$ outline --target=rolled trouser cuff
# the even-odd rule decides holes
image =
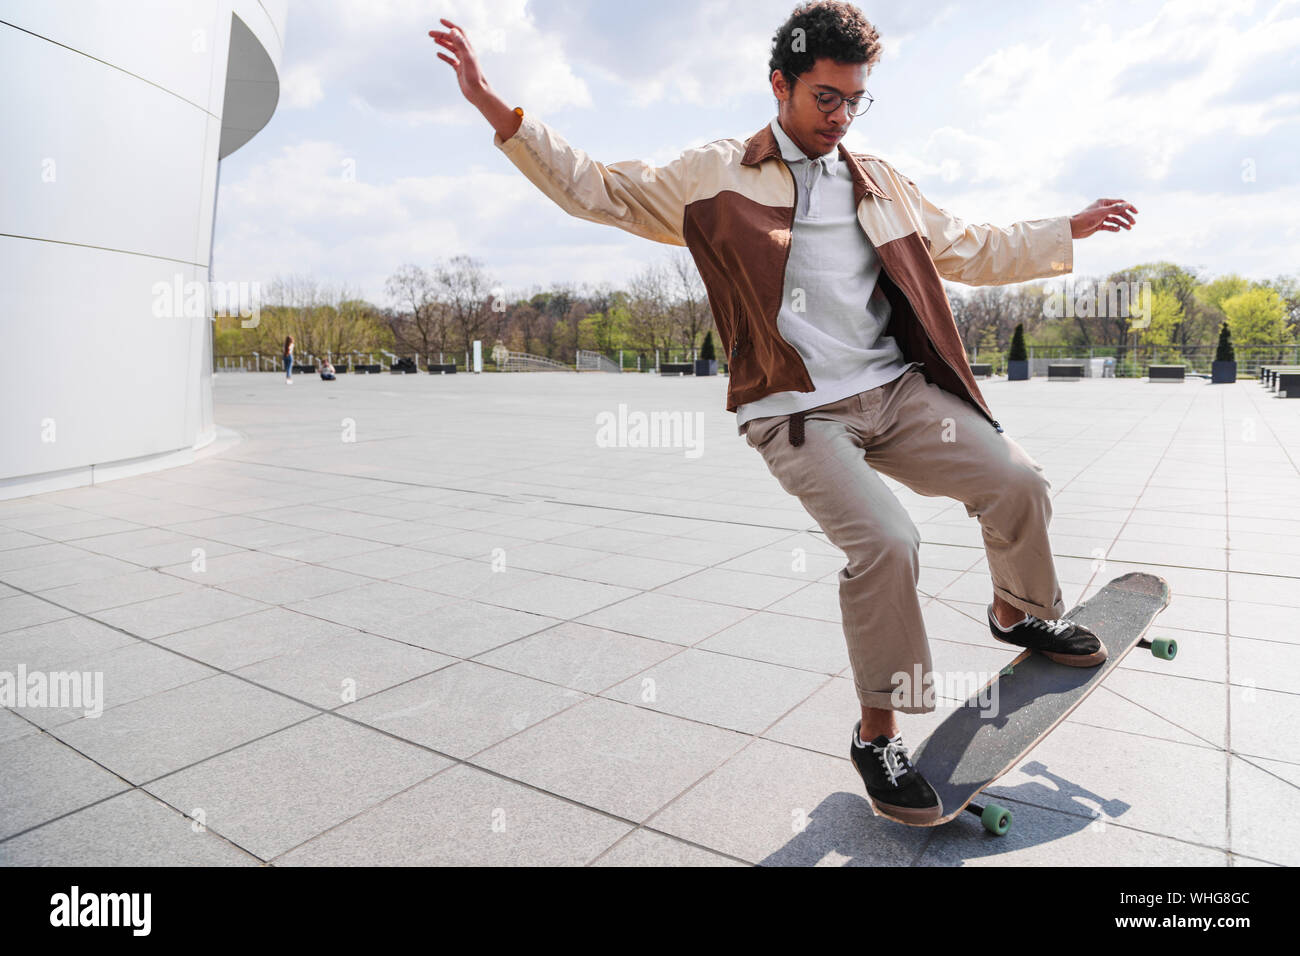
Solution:
[[[1029,614],[1044,620],[1056,620],[1063,616],[1066,609],[1059,588],[1056,599],[1053,604],[1049,605],[1038,604],[1013,594],[1005,589],[994,584],[994,593],[1003,600],[1015,607]]]

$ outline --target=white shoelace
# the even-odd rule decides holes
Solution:
[[[1030,626],[1046,630],[1054,636],[1060,636],[1072,626],[1072,622],[1063,618],[1052,621],[1048,621],[1028,615]]]
[[[998,626],[1004,631],[1009,631],[1019,626],[1024,625],[1046,631],[1053,636],[1060,636],[1073,625],[1072,621],[1064,618],[1048,621],[1026,613],[1025,619],[1010,627],[1003,627],[998,621]]]
[[[888,744],[882,748],[874,748],[886,771],[891,785],[897,786],[897,778],[905,774],[908,769],[905,763],[908,759],[907,754],[907,748],[901,744],[901,734],[890,739]]]

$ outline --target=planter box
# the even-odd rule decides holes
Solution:
[[[1236,361],[1213,361],[1212,368],[1211,383],[1233,383],[1236,379]]]
[[[697,359],[694,363],[696,376],[709,376],[717,374],[717,368],[718,364],[716,360],[707,360]]]
[[[1008,380],[1013,381],[1021,381],[1029,379],[1029,364],[1028,360],[1016,360],[1007,362],[1008,376]]]

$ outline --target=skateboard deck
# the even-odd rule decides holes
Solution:
[[[1094,667],[1076,667],[1057,663],[1040,653],[1026,649],[996,677],[949,715],[917,749],[912,763],[933,786],[943,804],[944,816],[920,825],[933,826],[948,822],[966,810],[979,814],[987,830],[1002,836],[1011,826],[1011,813],[994,803],[982,808],[971,801],[1021,760],[1101,684],[1131,650],[1141,644],[1158,657],[1171,660],[1178,649],[1172,640],[1145,641],[1145,635],[1156,616],[1170,603],[1170,589],[1164,578],[1144,573],[1128,573],[1113,580],[1090,598],[1064,615],[1092,630],[1107,649],[1107,660]],[[981,709],[979,701],[997,700],[996,716],[990,716],[990,708]],[[996,699],[989,693],[996,682]]]

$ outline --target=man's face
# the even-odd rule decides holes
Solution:
[[[828,58],[815,59],[813,68],[799,76],[793,84],[787,84],[780,70],[772,71],[773,92],[779,102],[778,117],[782,127],[795,143],[810,157],[821,156],[834,149],[853,121],[847,104],[843,102],[831,113],[821,113],[816,94],[835,91],[848,98],[865,93],[869,69],[866,64],[842,64]]]

